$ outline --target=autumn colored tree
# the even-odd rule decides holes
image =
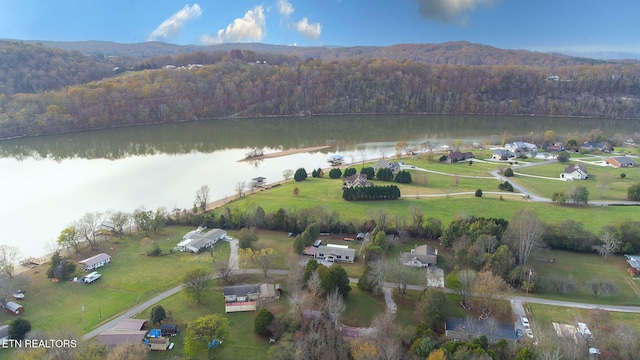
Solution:
[[[369,341],[361,337],[358,337],[350,343],[350,354],[354,360],[365,360],[374,359],[378,357],[378,348],[373,344]]]
[[[187,355],[192,358],[201,358],[205,352],[207,352],[209,343],[214,340],[218,340],[223,341],[229,335],[230,329],[229,322],[223,315],[217,314],[211,314],[199,318],[193,321],[188,324],[184,339],[184,348]]]

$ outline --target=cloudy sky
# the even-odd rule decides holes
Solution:
[[[572,50],[577,51],[617,51],[640,52],[640,0],[618,0],[609,2],[600,0],[313,0],[204,0],[189,3],[167,0],[61,0],[0,0],[0,38],[27,40],[57,40],[61,41],[102,40],[131,43],[153,40],[179,44],[211,44],[241,42],[258,42],[281,45],[320,46],[389,45],[403,43],[437,43],[462,40],[505,48],[544,51]]]

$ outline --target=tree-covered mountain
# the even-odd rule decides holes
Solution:
[[[164,123],[218,118],[329,114],[364,114],[371,113],[394,114],[430,113],[449,114],[527,114],[620,118],[640,118],[640,63],[587,61],[564,56],[505,50],[462,42],[437,45],[400,45],[375,50],[376,54],[387,53],[387,57],[370,58],[369,48],[342,48],[339,56],[328,59],[322,54],[336,49],[310,48],[305,51],[318,51],[317,56],[303,56],[276,53],[260,53],[252,50],[202,51],[138,59],[129,57],[109,58],[51,49],[40,45],[25,45],[9,42],[0,44],[12,49],[16,63],[6,64],[2,56],[3,79],[14,79],[13,66],[24,74],[37,74],[37,79],[47,79],[50,72],[60,86],[30,87],[14,94],[4,82],[4,94],[0,96],[0,137],[5,138],[149,123]],[[415,60],[421,57],[428,53],[433,62]],[[113,73],[114,64],[121,70]]]

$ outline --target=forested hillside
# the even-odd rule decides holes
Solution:
[[[78,84],[100,79],[113,73],[113,65],[94,56],[86,56],[78,52],[72,52],[51,48],[12,41],[0,41],[0,96],[4,95],[9,97],[16,93],[35,93],[59,88],[70,85]]]
[[[0,137],[4,138],[148,123],[159,123],[233,117],[273,116],[357,113],[526,114],[602,117],[607,118],[640,118],[640,64],[622,62],[588,63],[572,60],[566,65],[551,55],[532,54],[530,64],[539,57],[548,59],[553,66],[530,66],[520,53],[522,65],[434,65],[409,59],[363,58],[355,56],[326,61],[320,59],[236,50],[212,53],[201,51],[195,53],[150,58],[139,61],[127,71],[115,76],[112,71],[100,72],[108,63],[102,63],[85,56],[88,66],[78,60],[74,66],[60,65],[60,59],[76,59],[82,55],[51,49],[52,55],[39,61],[24,58],[25,74],[39,74],[38,78],[47,79],[47,73],[59,74],[59,90],[43,91],[55,85],[36,87],[23,85],[22,93],[0,95]],[[459,59],[491,59],[490,53],[466,53],[464,45],[459,51]],[[85,83],[83,76],[94,79],[100,75],[112,77]],[[161,69],[170,63],[178,68]],[[457,52],[451,49],[451,58],[455,60]],[[508,51],[499,51],[509,60]],[[126,61],[115,58],[111,62]],[[75,78],[63,74],[76,74]]]

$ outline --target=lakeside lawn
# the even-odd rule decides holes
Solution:
[[[610,224],[613,219],[635,218],[639,208],[632,206],[612,206],[604,207],[592,206],[580,207],[560,206],[550,203],[531,202],[524,200],[514,200],[505,196],[502,201],[497,197],[460,197],[418,198],[408,197],[390,201],[357,201],[349,202],[342,199],[341,185],[342,180],[325,178],[310,178],[301,182],[289,182],[271,189],[257,192],[250,196],[245,196],[225,206],[232,208],[248,209],[259,204],[266,213],[273,213],[282,208],[288,211],[325,206],[337,212],[343,222],[352,221],[356,223],[371,217],[372,212],[380,208],[385,208],[391,217],[397,215],[408,217],[408,208],[414,204],[423,208],[426,218],[433,217],[441,220],[446,227],[456,215],[461,214],[509,219],[522,207],[532,207],[544,223],[551,223],[570,218],[582,222],[587,231],[598,232],[604,226]],[[213,211],[217,218],[222,212],[222,208]],[[298,197],[292,193],[296,186],[300,191]]]
[[[569,163],[554,163],[519,169],[514,167],[515,176],[510,179],[537,194],[544,197],[551,198],[554,192],[568,191],[571,187],[580,186],[586,187],[589,192],[589,200],[627,200],[627,191],[628,187],[640,181],[640,167],[632,168],[620,169],[589,164],[585,165],[589,174],[588,180],[564,181],[537,178],[525,176],[520,176],[516,173],[549,177],[557,179]],[[623,180],[620,176],[621,172],[627,175]],[[601,185],[605,183],[605,188]]]
[[[100,250],[96,253],[86,249],[72,255],[76,262],[102,252],[110,253],[113,262],[98,270],[103,276],[93,284],[71,283],[54,283],[46,277],[47,264],[28,271],[25,275],[29,277],[31,282],[27,287],[27,296],[20,302],[25,308],[24,318],[31,321],[33,329],[49,332],[65,328],[82,335],[105,321],[161,292],[180,284],[185,273],[195,267],[212,268],[213,261],[210,253],[192,254],[177,252],[168,255],[169,250],[174,247],[191,228],[182,226],[165,227],[157,234],[150,234],[149,237],[155,244],[159,244],[165,255],[157,257],[146,256],[146,245],[140,244],[143,236],[135,234],[131,239],[125,235],[123,239],[115,238],[100,244]],[[225,241],[214,246],[216,261],[228,261],[229,253],[229,245]],[[14,318],[1,311],[0,320],[3,323]],[[80,277],[84,272],[78,271],[76,275]]]

